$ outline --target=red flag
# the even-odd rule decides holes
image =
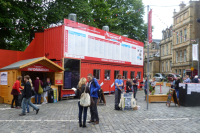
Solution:
[[[149,43],[152,43],[153,39],[152,41],[152,9],[151,9],[148,15],[148,31],[149,41],[148,39]]]

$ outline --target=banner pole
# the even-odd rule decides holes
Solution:
[[[149,96],[149,30],[148,29],[149,29],[148,25],[149,21],[149,4],[147,7],[147,111],[148,110]]]
[[[197,39],[198,49],[198,77],[199,75],[199,38]]]

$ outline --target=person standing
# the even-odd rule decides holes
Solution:
[[[31,85],[29,81],[29,77],[30,78],[27,74],[25,77],[24,75],[24,81],[27,83],[25,83],[23,96],[22,99],[23,97],[22,104],[22,113],[18,115],[23,116],[27,114],[25,113],[26,107],[26,103],[28,103],[28,105],[29,105],[36,110],[36,114],[38,114],[39,110],[39,108],[33,104],[31,102],[31,98],[32,94],[31,89]]]
[[[198,76],[196,75],[194,79],[193,78],[192,83],[199,83]]]
[[[128,79],[126,83],[126,93],[127,93],[131,92],[132,86],[131,81],[130,83],[130,79]]]
[[[145,100],[146,102],[147,90],[147,77],[145,77],[144,88],[145,96]]]
[[[171,88],[175,89],[175,83],[177,81],[173,78],[172,77]]]
[[[190,79],[188,75],[186,75],[186,80],[185,78],[184,83],[190,83]]]
[[[29,111],[29,107],[28,103],[26,103],[27,113],[31,112]],[[29,77],[29,81],[31,86],[31,90],[32,90],[33,84],[32,85],[32,81]]]
[[[136,77],[133,81],[133,87],[134,93],[134,97],[137,101],[136,96],[136,95],[138,87],[138,77],[136,75]]]
[[[90,95],[93,100],[95,104],[94,105],[90,107],[91,117],[91,121],[90,119],[89,123],[94,122],[96,123],[94,124],[99,124],[99,120],[97,106],[98,97],[98,93],[101,87],[100,86],[95,78],[94,79],[92,74],[88,74],[87,79],[88,77],[89,82],[88,86],[89,84],[90,94]],[[94,121],[95,120],[97,121]]]
[[[20,76],[18,76],[16,81],[13,86],[12,90],[11,95],[13,95],[13,100],[12,101],[11,108],[14,108],[13,104],[15,100],[15,108],[18,109],[19,109],[18,104],[18,95],[21,94],[22,94],[19,88],[23,89],[20,84],[20,80],[23,78]]]
[[[125,83],[125,78],[126,77],[122,76],[123,85],[122,88],[122,92],[124,92],[125,85],[124,81]]]
[[[117,79],[115,81],[115,110],[119,110],[120,109],[119,106],[121,95],[123,85],[123,81],[122,78],[121,80],[122,76],[121,74],[118,74]]]
[[[175,90],[177,94],[177,98],[179,99],[179,87],[180,79],[178,78],[175,82]]]
[[[84,107],[80,105],[80,101],[78,102],[79,112],[79,127],[84,127],[82,128],[86,127],[86,123],[87,113],[88,107]],[[89,87],[86,87],[86,80],[87,82],[86,78],[81,78],[78,84],[78,88],[77,86],[78,89],[76,91],[76,95],[78,98],[79,100],[82,94],[82,92],[83,94],[85,90],[85,93],[91,94],[90,93]],[[82,111],[83,113],[83,126],[82,123]]]
[[[151,87],[152,85],[154,92],[155,90],[156,83],[155,78],[153,78],[151,83]]]
[[[39,77],[36,77],[36,80],[35,80],[33,85],[36,93],[35,96],[35,104],[40,104],[41,100],[41,94],[38,93],[39,89],[39,85],[41,85],[42,88],[43,84],[41,80],[39,80]],[[37,98],[38,96],[38,100]]]
[[[42,97],[43,97],[43,103],[41,104],[46,104],[47,102],[46,95],[47,97],[47,92],[45,91],[43,91]],[[49,86],[49,84],[46,79],[43,79],[43,85],[42,86],[43,90],[45,90],[43,89]]]

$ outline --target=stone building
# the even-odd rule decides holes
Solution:
[[[184,76],[186,73],[187,71],[187,74],[191,75],[190,70],[193,65],[195,69],[199,69],[197,67],[197,62],[193,62],[192,59],[192,46],[193,42],[190,40],[196,40],[194,39],[200,38],[200,24],[195,20],[199,17],[200,13],[200,1],[190,1],[190,3],[187,7],[183,2],[180,4],[180,11],[178,12],[174,11],[173,22],[173,30],[174,32],[172,42],[173,46],[172,61],[172,72],[175,73],[179,74]]]

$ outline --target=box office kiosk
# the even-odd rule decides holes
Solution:
[[[50,79],[51,84],[51,88],[57,91],[55,94],[58,95],[54,97],[58,98],[54,101],[58,101],[59,88],[63,85],[63,74],[62,72],[64,69],[55,63],[48,59],[44,57],[38,57],[40,58],[35,58],[26,60],[22,60],[14,63],[10,65],[0,69],[0,96],[4,99],[4,103],[11,104],[13,96],[11,94],[12,88],[14,84],[17,79],[17,76],[22,76],[21,86],[23,87],[24,83],[24,79],[22,78],[26,75],[29,75],[33,83],[37,76],[38,77],[41,79],[39,80],[48,79],[46,78]],[[32,103],[34,100],[34,98],[32,98]]]

